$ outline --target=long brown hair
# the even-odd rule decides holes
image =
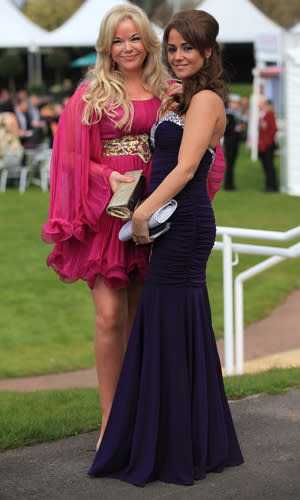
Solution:
[[[174,29],[179,32],[185,41],[189,43],[204,57],[206,49],[211,49],[211,54],[209,58],[206,58],[204,65],[197,73],[185,80],[184,89],[184,93],[174,95],[162,105],[165,110],[172,104],[176,103],[175,108],[176,112],[181,115],[185,114],[188,108],[193,95],[204,89],[214,89],[223,98],[224,96],[223,67],[220,47],[216,39],[219,32],[219,25],[215,18],[207,12],[200,10],[187,10],[176,13],[166,26],[163,39],[163,46],[164,54],[167,60],[168,40],[171,29]]]

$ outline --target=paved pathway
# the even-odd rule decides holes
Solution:
[[[0,454],[0,500],[120,500],[124,498],[130,500],[300,500],[300,389],[282,395],[272,396],[259,396],[232,402],[230,404],[245,461],[244,465],[226,469],[222,474],[210,473],[205,480],[198,481],[192,486],[181,486],[159,482],[149,484],[142,488],[108,478],[102,479],[89,477],[87,473],[94,456],[94,447],[99,434],[91,433],[23,449],[19,449]]]
[[[300,366],[300,288],[290,294],[284,302],[273,310],[269,316],[262,320],[252,324],[245,329],[244,346],[245,365],[244,368],[245,373],[249,373],[268,369],[272,367],[279,367]],[[224,359],[224,341],[220,339],[217,343],[222,364]]]

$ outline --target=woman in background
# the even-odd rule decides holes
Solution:
[[[18,122],[14,113],[12,112],[6,111],[4,112],[0,112],[0,169],[4,167],[7,164],[11,166],[14,165],[20,165],[22,161],[23,153],[23,148],[20,141],[19,136],[19,127]]]
[[[273,107],[266,99],[264,96],[260,96],[259,103],[259,112],[260,110],[259,119],[258,142],[258,150],[265,177],[265,192],[275,192],[278,190],[278,186],[275,166],[274,162],[275,140],[277,129],[275,115]]]

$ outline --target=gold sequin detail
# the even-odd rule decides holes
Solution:
[[[149,138],[148,134],[143,134],[139,135],[129,135],[121,137],[110,139],[104,140],[102,141],[103,149],[102,153],[103,157],[108,156],[113,157],[117,156],[138,155],[144,163],[148,163],[151,157],[151,153],[149,143]]]

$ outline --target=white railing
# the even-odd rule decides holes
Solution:
[[[224,304],[224,362],[226,375],[243,374],[244,356],[243,291],[243,282],[287,258],[296,258],[300,256],[300,242],[293,245],[288,248],[260,245],[235,243],[231,240],[236,237],[241,238],[254,239],[283,242],[292,240],[300,236],[300,225],[294,228],[285,232],[226,227],[217,226],[217,235],[222,235],[222,241],[215,241],[214,250],[221,250],[223,253],[223,282]],[[238,253],[261,255],[269,256],[269,258],[262,262],[237,275],[235,279],[234,290],[234,308],[233,305],[233,278],[232,267],[238,263]],[[235,317],[235,340],[234,337],[234,315]],[[233,262],[233,252],[237,256]],[[235,357],[234,354],[234,340],[235,342]]]

